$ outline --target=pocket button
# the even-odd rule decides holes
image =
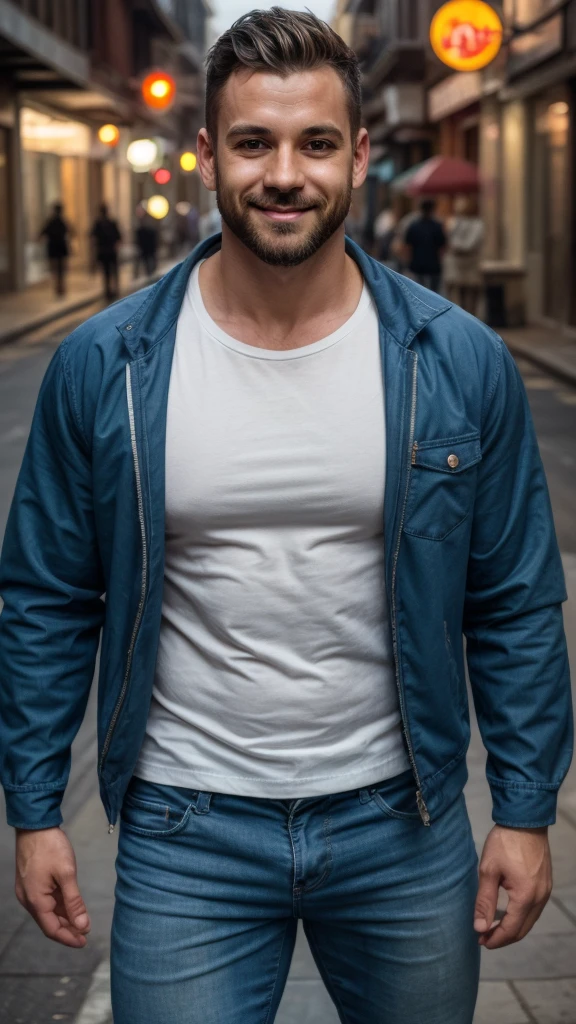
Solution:
[[[455,469],[459,464],[459,460],[458,456],[454,454],[450,454],[447,459],[447,462],[451,469]]]

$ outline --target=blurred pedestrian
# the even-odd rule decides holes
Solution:
[[[395,237],[397,224],[396,217],[394,211],[389,208],[384,208],[376,219],[374,226],[375,250],[375,257],[381,262],[395,270],[398,269],[398,262],[392,251],[392,244]]]
[[[143,207],[139,206],[136,211],[139,218],[135,232],[135,240],[137,248],[137,255],[134,277],[139,275],[141,265],[143,264],[145,274],[150,277],[155,271],[157,266],[158,232],[155,222],[146,212]]]
[[[442,274],[442,256],[446,243],[446,237],[441,222],[433,216],[436,204],[433,199],[429,198],[422,201],[420,208],[420,215],[415,218],[408,228],[405,237],[406,244],[409,249],[409,268],[412,274],[419,283],[432,291],[439,292]]]
[[[106,299],[117,299],[119,290],[118,271],[118,245],[122,238],[117,222],[108,216],[108,206],[103,203],[100,207],[99,215],[92,228],[91,235],[94,242],[96,259],[100,264],[103,270]]]
[[[477,315],[483,282],[480,263],[484,236],[484,223],[477,213],[477,201],[472,198],[461,196],[456,199],[454,206],[454,214],[449,223],[447,231],[447,248],[444,261],[444,281],[449,299],[473,315]]]
[[[56,296],[65,296],[65,279],[67,267],[67,259],[69,255],[69,238],[72,232],[70,227],[63,216],[63,205],[58,201],[53,207],[52,215],[47,221],[40,234],[40,238],[45,238],[47,245],[47,255],[53,279]]]

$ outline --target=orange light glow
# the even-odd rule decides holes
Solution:
[[[141,89],[143,98],[148,107],[155,110],[166,110],[173,104],[176,94],[176,83],[173,77],[165,71],[154,71],[147,75],[142,84]]]

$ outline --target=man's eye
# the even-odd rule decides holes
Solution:
[[[325,140],[315,139],[317,140],[312,140],[307,144],[313,152],[323,152],[327,150],[332,148],[331,144]]]
[[[249,151],[258,151],[265,144],[259,139],[249,139],[242,142],[239,147],[245,149]]]

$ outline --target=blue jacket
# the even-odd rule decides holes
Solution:
[[[405,736],[423,821],[429,825],[458,796],[466,780],[466,752],[470,734],[463,644],[484,744],[496,823],[536,827],[554,822],[557,790],[570,764],[572,733],[569,673],[561,610],[565,590],[546,484],[525,393],[514,362],[494,332],[448,302],[381,266],[347,240],[348,252],[359,265],[378,307],[385,396],[387,458],[384,517],[385,573],[396,675]],[[0,570],[0,591],[5,604],[0,620],[0,756],[10,824],[31,829],[57,825],[70,765],[70,747],[84,714],[101,637],[98,713],[100,787],[109,822],[115,822],[143,740],[152,689],[161,618],[164,555],[165,443],[168,390],[178,315],[193,264],[218,248],[220,238],[212,238],[152,287],[125,299],[89,320],[61,344],[44,378],[7,528]]]

